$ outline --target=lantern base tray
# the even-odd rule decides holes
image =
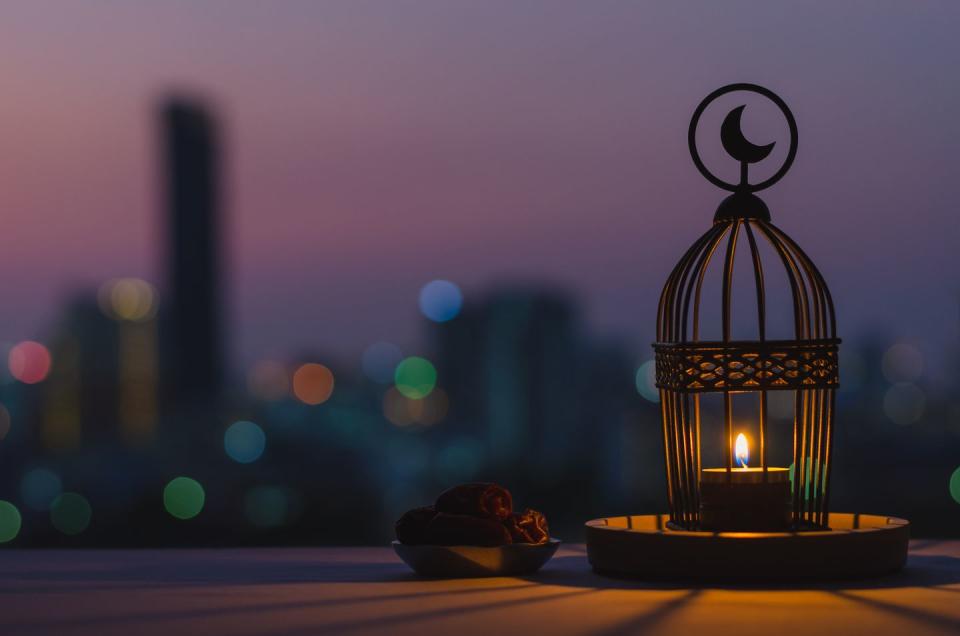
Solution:
[[[595,519],[586,523],[586,541],[588,558],[594,570],[601,574],[654,579],[777,581],[859,578],[890,574],[902,569],[906,561],[909,537],[909,521],[897,518],[865,514],[829,513],[829,529],[798,532],[704,532],[677,530],[668,526],[669,515],[643,515]]]

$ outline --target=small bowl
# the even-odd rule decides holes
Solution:
[[[466,578],[500,576],[514,576],[535,573],[554,555],[561,543],[558,539],[551,538],[546,544],[514,544],[494,547],[464,546],[407,545],[394,540],[392,544],[398,556],[420,576],[437,578]]]

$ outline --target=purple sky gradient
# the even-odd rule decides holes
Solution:
[[[460,283],[469,299],[503,280],[566,285],[578,296],[593,331],[625,338],[642,359],[653,336],[655,302],[670,267],[708,225],[722,194],[695,173],[684,140],[692,109],[712,89],[735,80],[764,84],[781,94],[797,116],[802,144],[793,171],[764,196],[776,222],[809,251],[834,289],[842,335],[850,339],[874,329],[916,342],[932,358],[941,344],[957,347],[960,186],[960,48],[958,3],[823,2],[788,10],[780,3],[500,2],[345,1],[341,2],[27,2],[7,6],[0,28],[0,140],[0,200],[4,223],[0,238],[0,341],[48,335],[70,290],[128,274],[161,282],[155,103],[168,89],[183,89],[205,95],[220,107],[228,138],[231,335],[237,362],[309,349],[356,358],[366,343],[387,339],[415,349],[422,327],[416,292],[433,277]],[[780,129],[748,106],[743,123],[750,139],[763,144]]]

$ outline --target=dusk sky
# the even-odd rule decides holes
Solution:
[[[722,193],[696,173],[686,148],[686,129],[696,103],[719,85],[745,81],[766,85],[787,100],[800,126],[800,148],[795,167],[765,195],[775,221],[812,255],[835,292],[841,336],[851,341],[872,330],[915,343],[934,361],[958,349],[960,214],[960,4],[953,2],[823,2],[785,9],[781,3],[497,2],[345,0],[341,2],[5,2],[0,31],[0,268],[0,342],[48,337],[70,292],[119,276],[140,276],[161,285],[161,218],[156,120],[157,101],[172,90],[205,96],[220,109],[227,144],[230,334],[235,363],[314,350],[354,361],[367,343],[386,339],[415,352],[424,328],[416,297],[422,284],[440,277],[461,285],[468,301],[503,283],[551,284],[572,290],[596,336],[623,338],[641,360],[649,356],[659,289],[682,251],[708,227]],[[753,142],[786,141],[774,118],[767,127],[760,107],[744,112],[744,129]],[[704,121],[706,143],[719,143],[711,134],[724,111]]]

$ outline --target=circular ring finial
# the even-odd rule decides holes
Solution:
[[[792,113],[784,101],[777,95],[765,87],[748,83],[737,83],[722,87],[712,92],[698,105],[692,117],[688,132],[688,143],[691,156],[696,167],[705,178],[718,187],[733,192],[755,192],[765,189],[780,180],[790,168],[796,156],[798,140],[798,129]],[[709,171],[701,159],[696,147],[696,131],[701,116],[709,104],[723,95],[737,91],[752,92],[767,98],[777,106],[786,119],[790,133],[790,147],[784,162],[777,172],[767,179],[756,184],[747,183],[747,166],[765,158],[773,148],[774,143],[763,146],[756,146],[745,139],[740,131],[740,117],[744,107],[740,106],[731,111],[725,119],[721,131],[722,141],[726,152],[741,163],[741,183],[735,184],[724,181]]]

